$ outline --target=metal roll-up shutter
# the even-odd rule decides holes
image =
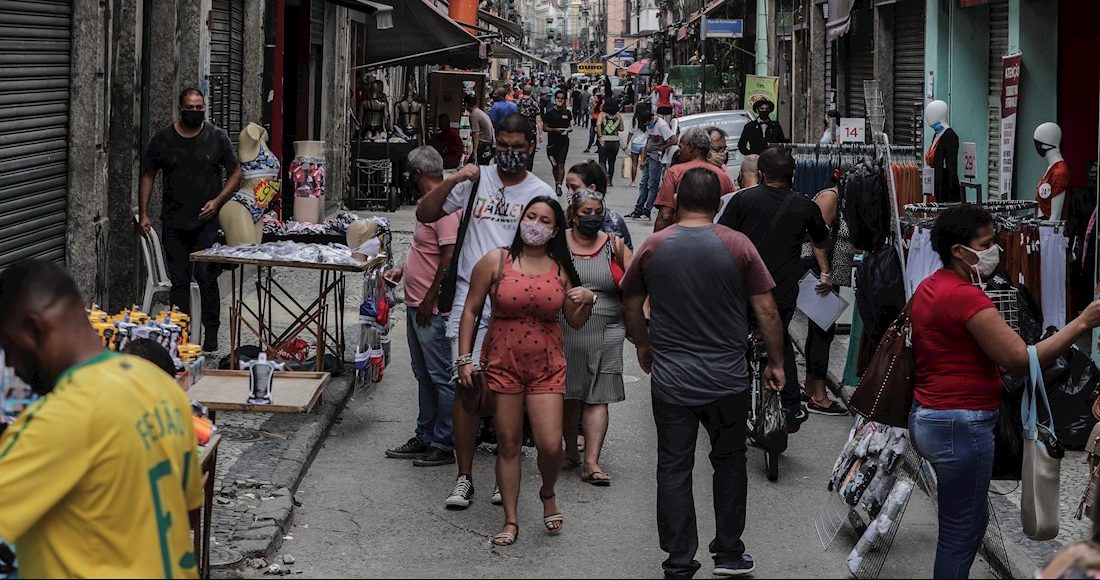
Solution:
[[[925,20],[925,0],[904,0],[896,4],[895,24],[894,79],[893,115],[893,144],[911,146],[921,143],[922,139],[917,133],[919,128],[917,120],[923,107],[924,81]]]
[[[236,143],[243,126],[242,108],[243,86],[243,53],[244,19],[243,0],[212,0],[210,39],[211,48],[210,63],[210,96],[208,105],[210,122],[226,130],[231,140]]]
[[[1008,53],[1009,9],[1008,0],[995,0],[990,6],[990,40],[989,63],[989,132],[988,183],[987,190],[989,199],[999,198],[1001,194],[999,189],[1000,153],[1000,135],[1002,75],[1002,57]]]
[[[874,51],[873,28],[873,12],[870,3],[864,3],[864,8],[858,10],[854,9],[852,15],[852,27],[849,33],[848,48],[848,81],[847,85],[848,103],[847,117],[866,118],[867,116],[864,82],[874,80]]]
[[[310,0],[310,30],[311,44],[319,45],[323,44],[324,35],[325,13],[325,2],[322,0]]]
[[[63,263],[66,247],[68,179],[68,153],[71,15],[71,0],[2,0],[0,4],[0,269],[26,258],[42,258]]]

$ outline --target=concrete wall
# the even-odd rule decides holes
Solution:
[[[344,200],[348,186],[350,160],[348,114],[352,94],[351,79],[348,73],[349,43],[349,23],[347,9],[328,3],[325,14],[325,34],[323,50],[324,55],[322,77],[322,115],[321,138],[326,144],[326,214],[335,210]]]
[[[1013,40],[1017,39],[1022,56],[1022,73],[1020,91],[1016,155],[1016,172],[1013,184],[1014,196],[1019,199],[1034,199],[1037,185],[1048,167],[1048,162],[1037,154],[1032,143],[1033,132],[1037,126],[1045,122],[1059,120],[1057,115],[1058,73],[1056,64],[1058,55],[1058,2],[1047,0],[1010,0],[1010,48]],[[1095,90],[1094,86],[1081,90]]]
[[[264,104],[267,99],[263,89],[265,49],[265,0],[244,0],[244,68],[242,110],[242,119],[245,124],[252,122],[263,124],[263,112]]]

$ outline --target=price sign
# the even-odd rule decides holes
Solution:
[[[933,167],[925,166],[922,170],[922,193],[926,195],[934,195],[935,193],[934,187],[935,171]]]
[[[865,119],[861,118],[841,118],[839,123],[840,139],[841,143],[863,143],[867,140],[865,138],[866,124]]]
[[[977,177],[977,172],[976,143],[972,142],[962,142],[963,154],[963,177],[972,179]]]

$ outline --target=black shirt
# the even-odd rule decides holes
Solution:
[[[224,186],[224,175],[239,163],[226,132],[206,121],[198,136],[191,138],[182,137],[171,124],[153,136],[142,160],[142,171],[162,171],[163,199],[162,220],[166,226],[178,229],[196,229],[202,225],[199,215],[203,206],[218,196]]]
[[[775,120],[763,121],[757,120],[747,123],[744,127],[738,145],[739,150],[743,155],[759,154],[766,150],[770,143],[782,143],[787,140],[780,124]]]
[[[544,127],[559,129],[567,129],[571,127],[572,121],[572,115],[570,111],[564,108],[550,107],[543,115],[543,121]],[[560,133],[556,132],[547,132],[548,138],[548,146],[558,146],[568,143],[568,137],[565,133]]]
[[[829,237],[829,231],[818,205],[809,198],[789,188],[780,189],[760,185],[740,191],[732,197],[719,221],[720,224],[743,233],[752,240],[776,283],[774,293],[777,306],[781,309],[793,308],[796,304],[798,295],[798,283],[804,272],[800,256],[802,244],[808,236],[815,244],[823,243]],[[788,196],[792,196],[781,217],[775,218]]]

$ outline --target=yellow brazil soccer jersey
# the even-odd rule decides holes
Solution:
[[[189,403],[183,391],[163,371],[142,359],[106,352],[64,373],[51,393],[26,410],[0,439],[0,537],[15,544],[22,577],[82,578],[91,577],[194,578],[198,574],[190,536],[188,512],[201,506],[203,492]]]

